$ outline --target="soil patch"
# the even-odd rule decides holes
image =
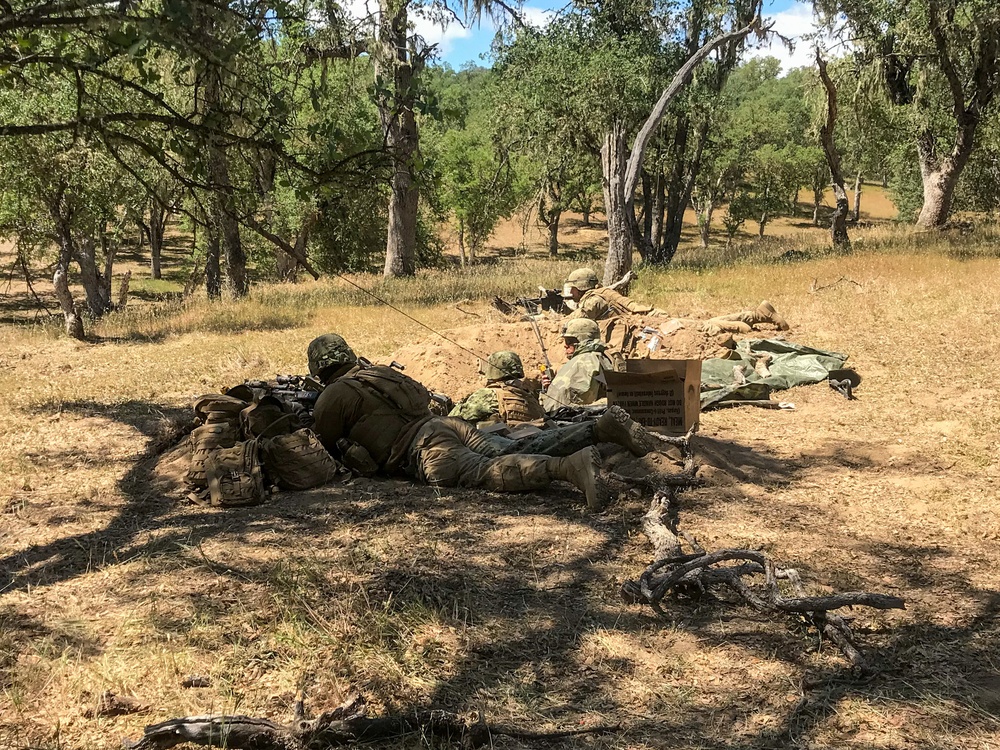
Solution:
[[[458,401],[480,386],[479,363],[477,358],[484,358],[499,350],[513,350],[521,356],[527,376],[537,375],[544,361],[537,339],[530,323],[525,321],[484,326],[467,326],[441,331],[442,335],[429,337],[396,350],[390,358],[406,366],[406,373],[433,391],[446,394]],[[692,326],[686,326],[664,336],[656,359],[702,359],[714,356],[720,351],[719,337],[709,335]],[[560,335],[564,320],[543,320],[538,323],[552,366],[557,369],[567,361]]]

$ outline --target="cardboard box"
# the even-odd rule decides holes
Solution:
[[[620,405],[637,422],[649,429],[660,433],[682,435],[698,424],[700,410],[701,360],[677,360],[633,359],[625,360],[625,372],[605,372],[609,405]]]

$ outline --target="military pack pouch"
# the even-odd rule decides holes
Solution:
[[[431,398],[430,393],[422,384],[393,368],[384,366],[374,366],[357,370],[350,376],[375,391],[393,407],[408,416],[416,417],[428,414]]]
[[[206,475],[211,505],[225,507],[245,506],[261,504],[269,498],[259,457],[259,448],[256,440],[248,440],[227,448],[220,448],[212,452],[206,460]]]
[[[215,421],[226,421],[230,419],[237,419],[240,412],[248,406],[247,402],[239,398],[219,393],[213,393],[198,397],[193,403],[193,408],[197,417],[204,422]]]
[[[238,426],[232,422],[212,422],[200,426],[194,429],[188,438],[191,442],[192,450],[189,469],[185,477],[186,484],[191,488],[200,489],[207,486],[206,463],[210,455],[218,449],[233,447],[240,439]]]
[[[243,409],[239,414],[239,420],[243,435],[247,438],[272,438],[276,436],[290,433],[299,427],[299,421],[297,415],[286,412],[281,401],[273,396],[265,396]]]
[[[295,432],[263,440],[261,448],[264,462],[269,474],[282,488],[296,490],[308,489],[326,484],[334,480],[344,469],[326,450],[315,433],[308,429],[302,429]]]

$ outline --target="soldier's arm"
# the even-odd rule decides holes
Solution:
[[[449,417],[457,417],[471,423],[476,423],[497,416],[498,412],[498,405],[496,394],[489,389],[479,389],[462,401],[449,413]]]
[[[636,314],[647,314],[654,310],[653,306],[635,301],[628,297],[621,294],[615,290],[605,289],[605,293],[618,305],[626,309],[630,312]]]
[[[313,414],[314,420],[313,429],[329,452],[335,450],[337,440],[348,435],[353,427],[361,417],[363,402],[361,396],[352,388],[342,381],[335,381],[324,389],[317,400]]]

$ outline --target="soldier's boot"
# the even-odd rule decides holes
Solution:
[[[785,320],[766,299],[753,311],[759,320],[755,322],[769,323],[774,325],[780,330],[788,330],[789,326]]]
[[[654,440],[647,430],[632,419],[622,407],[613,404],[595,423],[594,430],[597,441],[617,444],[624,447],[637,457],[645,455],[654,449]]]
[[[593,511],[601,511],[607,503],[607,491],[603,483],[598,480],[598,471],[600,467],[600,453],[595,447],[589,447],[563,458],[552,458],[548,460],[547,470],[553,479],[557,479],[571,483],[583,492],[586,498],[588,508]]]

